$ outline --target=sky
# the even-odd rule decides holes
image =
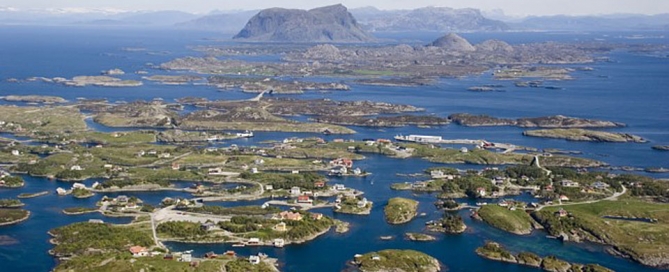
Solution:
[[[270,0],[128,0],[0,0],[0,7],[10,7],[24,10],[29,9],[95,8],[112,9],[129,11],[146,10],[179,10],[194,13],[205,13],[215,10],[251,10],[278,7],[307,9],[322,6],[341,3],[350,8],[372,6],[382,9],[409,9],[428,6],[433,6],[459,8],[476,8],[486,11],[501,9],[506,15],[515,16],[542,15],[553,15],[557,14],[576,15],[625,13],[652,14],[669,13],[669,0]]]

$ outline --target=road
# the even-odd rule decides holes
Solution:
[[[565,206],[576,205],[585,204],[596,203],[602,201],[608,200],[609,201],[613,201],[617,200],[618,197],[626,193],[627,192],[627,188],[621,185],[623,191],[614,193],[613,195],[603,199],[595,200],[580,202],[575,202],[559,204],[545,205],[541,206],[536,209],[536,211],[539,211],[545,207],[558,206]]]

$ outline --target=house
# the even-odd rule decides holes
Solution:
[[[339,176],[344,175],[348,173],[348,169],[346,167],[342,166],[336,166],[336,167],[330,170],[328,174],[328,175],[333,176]]]
[[[274,190],[273,185],[269,184],[267,185],[265,185],[265,190],[273,190],[273,188]]]
[[[568,216],[568,212],[565,210],[561,208],[559,208],[561,209],[557,211],[556,214],[557,215],[560,217],[564,217]]]
[[[99,219],[89,219],[88,223],[103,224],[104,222],[103,220]]]
[[[20,151],[16,150],[12,150],[11,153],[11,154],[15,156],[19,156],[20,155]]]
[[[144,247],[138,246],[132,246],[134,247],[130,247],[129,250],[133,257],[144,257],[149,255],[149,254],[148,250]]]
[[[306,195],[301,195],[303,196],[298,196],[297,202],[300,203],[312,203],[313,201],[310,197]]]
[[[157,157],[162,158],[170,158],[171,156],[171,154],[167,152],[163,153],[162,153]]]
[[[286,244],[285,243],[284,239],[278,238],[276,239],[274,239],[273,243],[275,247],[281,248],[282,247]]]
[[[609,184],[599,181],[592,183],[592,187],[599,190],[604,190],[609,188],[610,186]]]
[[[319,220],[323,218],[323,214],[319,213],[312,213],[311,216],[312,219],[315,220]]]
[[[108,169],[114,168],[113,167],[113,165],[111,164],[105,164],[104,163],[103,168]]]
[[[252,255],[250,256],[249,257],[249,263],[253,264],[251,265],[256,265],[260,263],[260,257],[256,255]]]
[[[563,187],[566,187],[575,188],[579,187],[579,183],[577,182],[572,181],[567,179],[565,179],[560,182]]]
[[[257,159],[253,162],[257,165],[261,165],[265,163],[266,162],[262,159]]]
[[[86,189],[86,186],[84,184],[80,183],[75,183],[72,185],[72,189]]]
[[[391,140],[389,139],[377,139],[377,143],[382,144],[390,144],[391,142]]]
[[[229,250],[225,252],[224,255],[234,257],[236,257],[236,252],[231,250]]]
[[[356,168],[353,170],[353,174],[356,175],[360,175],[362,174],[362,170],[360,168]]]
[[[257,174],[259,172],[257,168],[253,167],[255,168],[251,168],[251,173],[253,174]]]
[[[172,163],[172,167],[171,165],[172,170],[179,170],[180,168],[180,164],[176,163]]]
[[[314,186],[317,188],[321,188],[325,187],[325,182],[323,181],[318,181],[314,183]]]
[[[157,156],[158,152],[155,150],[150,150],[145,154],[153,156]]]
[[[357,202],[357,206],[358,208],[362,208],[366,207],[367,203],[368,205],[368,200],[365,198],[363,198],[363,199]]]
[[[465,147],[461,147],[460,152],[463,153],[467,153],[470,151]]]
[[[222,175],[223,173],[222,169],[220,168],[211,168],[209,169],[208,170],[208,175]]]
[[[340,158],[330,161],[330,164],[334,166],[343,166],[347,168],[352,168],[353,164],[353,162],[351,159],[345,158]]]
[[[284,211],[280,213],[279,214],[279,218],[282,219],[296,221],[302,220],[302,214],[290,211]]]
[[[182,262],[191,262],[192,260],[192,254],[190,253],[183,253],[180,258],[179,261]]]
[[[81,171],[84,169],[80,166],[78,165],[74,165],[70,167],[70,170],[75,171]]]
[[[204,257],[209,259],[213,259],[218,257],[218,255],[212,251],[206,253],[205,252]]]
[[[339,191],[343,191],[347,189],[346,188],[343,184],[335,184],[332,188],[335,190]]]
[[[565,195],[560,195],[559,198],[560,201],[569,201],[569,197],[568,197]]]
[[[60,195],[67,195],[68,192],[64,189],[59,187],[56,190],[57,194]]]
[[[247,241],[247,245],[259,245],[260,243],[260,239],[258,238],[251,238]]]
[[[208,222],[201,224],[201,229],[206,231],[210,231],[214,230],[217,226],[212,222]]]
[[[124,195],[121,195],[116,198],[116,203],[120,204],[121,203],[126,203],[130,200],[129,199],[128,197]]]
[[[429,172],[431,173],[430,174],[431,178],[436,179],[444,178],[445,176],[443,171],[439,170],[433,170]]]
[[[274,226],[274,230],[277,231],[283,232],[287,231],[287,228],[286,223],[282,222],[279,223]]]
[[[483,197],[486,196],[487,193],[485,188],[481,187],[479,187],[476,189],[476,193],[479,197]]]
[[[293,195],[300,195],[301,193],[301,189],[298,187],[292,187],[290,190],[290,194]]]

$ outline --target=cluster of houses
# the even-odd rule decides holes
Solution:
[[[135,212],[140,211],[142,207],[143,201],[137,198],[132,198],[125,195],[120,195],[114,198],[111,198],[107,196],[103,196],[101,200],[98,203],[98,205],[107,207],[107,210],[121,212]]]
[[[150,157],[167,158],[171,158],[171,153],[167,152],[160,152],[160,153],[156,150],[152,150],[154,149],[147,151],[141,150],[137,153],[136,154],[137,157],[143,157],[147,156]]]

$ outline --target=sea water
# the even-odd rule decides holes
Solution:
[[[303,99],[368,100],[408,104],[425,108],[427,113],[445,117],[451,114],[463,112],[509,118],[546,116],[558,114],[586,118],[593,118],[626,123],[627,127],[607,130],[640,135],[651,142],[646,144],[570,142],[521,136],[523,129],[512,127],[467,128],[453,124],[431,128],[374,128],[352,127],[359,133],[342,138],[390,138],[397,134],[424,134],[455,138],[483,139],[533,147],[583,151],[582,157],[600,160],[615,166],[652,167],[669,167],[669,153],[651,150],[653,144],[669,144],[669,93],[669,60],[666,54],[645,54],[618,51],[608,54],[610,61],[581,65],[563,65],[571,68],[587,66],[594,70],[573,72],[574,80],[550,82],[560,90],[515,87],[511,81],[494,81],[490,72],[459,78],[444,78],[433,86],[409,87],[382,87],[351,84],[352,91],[311,92],[296,97]],[[396,182],[412,182],[422,178],[406,176],[439,165],[418,159],[396,159],[368,154],[366,160],[356,162],[356,166],[373,174],[366,177],[331,178],[333,182],[363,191],[374,207],[370,216],[335,214],[329,209],[314,210],[351,223],[351,230],[344,234],[328,233],[310,242],[280,248],[234,248],[225,244],[202,245],[198,244],[166,243],[172,250],[193,250],[196,255],[210,251],[221,252],[231,249],[241,254],[265,253],[280,260],[283,271],[341,271],[354,254],[391,248],[420,250],[437,258],[452,271],[535,271],[527,267],[484,260],[473,251],[487,240],[497,241],[513,251],[532,251],[542,256],[553,255],[571,262],[601,264],[618,271],[652,270],[629,260],[610,256],[602,245],[566,243],[546,238],[546,232],[536,231],[527,237],[510,234],[469,218],[466,210],[460,212],[469,228],[464,235],[435,234],[439,240],[432,242],[411,242],[403,238],[404,233],[424,231],[424,222],[440,218],[443,213],[434,208],[435,195],[390,190],[389,185]],[[169,102],[185,96],[205,97],[209,99],[242,99],[254,96],[237,91],[219,91],[213,87],[186,85],[173,86],[147,82],[140,88],[69,87],[41,82],[6,82],[8,78],[25,79],[31,77],[71,77],[81,75],[97,75],[103,70],[119,68],[127,72],[123,79],[140,79],[135,71],[147,71],[149,75],[190,73],[158,70],[155,66],[178,57],[204,55],[192,50],[193,46],[229,43],[220,41],[218,33],[151,29],[0,26],[0,96],[15,94],[56,95],[73,101],[80,97],[116,101],[152,100],[159,97]],[[0,245],[0,260],[3,271],[48,271],[57,263],[47,252],[50,248],[48,229],[95,218],[114,223],[128,223],[128,218],[107,218],[96,213],[74,216],[63,215],[61,210],[68,207],[93,206],[104,194],[87,199],[78,199],[54,194],[57,187],[70,187],[69,183],[25,176],[26,186],[19,189],[0,189],[0,198],[13,198],[24,192],[50,191],[48,196],[22,200],[33,214],[29,220],[17,225],[0,227],[0,235],[12,238],[14,242]],[[630,41],[624,38],[634,33],[479,33],[463,35],[474,43],[493,38],[514,44],[552,40],[570,42],[603,40],[620,43],[668,43],[667,39],[646,39]],[[383,207],[388,199],[397,195],[420,200],[419,212],[427,214],[403,225],[387,225],[383,218]],[[342,137],[334,135],[256,132],[254,138],[228,141],[216,145],[257,145],[266,140],[281,140],[288,137],[322,136],[331,139]],[[129,192],[105,195],[113,196],[121,194],[138,197],[150,204],[157,205],[163,197],[189,197],[184,192]],[[505,92],[475,93],[465,89],[484,84],[502,84]],[[426,43],[439,35],[427,33],[408,37],[414,44]],[[260,205],[263,200],[232,203],[218,202],[219,206]],[[100,131],[116,131],[88,120],[89,128]],[[451,165],[461,169],[479,169],[483,166]],[[394,240],[382,241],[379,236],[395,236]],[[660,179],[668,174],[646,174]],[[385,37],[399,38],[394,34]]]

